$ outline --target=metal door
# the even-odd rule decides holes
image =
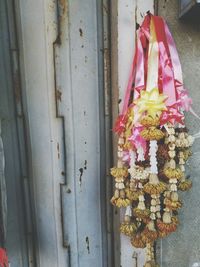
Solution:
[[[0,86],[0,109],[1,133],[4,146],[5,164],[5,174],[7,190],[8,209],[7,220],[7,241],[6,245],[8,252],[10,264],[11,267],[28,266],[33,266],[32,246],[31,227],[30,218],[27,212],[30,211],[29,198],[29,193],[27,167],[25,156],[24,130],[23,111],[21,100],[18,61],[18,52],[16,44],[16,34],[14,25],[13,6],[11,1],[4,1],[0,1]],[[4,155],[1,152],[1,157]]]
[[[37,0],[33,1],[17,0],[15,5],[16,10],[20,51],[20,61],[22,73],[22,92],[25,103],[25,115],[28,133],[27,137],[29,162],[32,185],[33,209],[35,230],[36,266],[45,267],[65,266],[70,267],[111,266],[111,253],[107,254],[111,232],[107,233],[107,217],[106,202],[106,160],[109,156],[109,145],[106,138],[105,132],[103,56],[103,1],[81,0],[58,1],[50,0]]]

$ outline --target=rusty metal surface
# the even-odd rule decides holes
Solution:
[[[36,231],[35,240],[37,252],[37,266],[46,266],[50,267],[63,266],[69,267],[108,266],[112,260],[112,256],[107,253],[110,242],[107,238],[107,231],[113,231],[107,223],[107,216],[111,216],[110,211],[107,211],[105,197],[110,191],[106,192],[106,168],[105,159],[109,152],[109,146],[105,151],[105,127],[109,127],[109,109],[104,107],[104,97],[108,95],[109,83],[104,96],[104,61],[109,72],[108,58],[106,54],[103,55],[102,10],[102,1],[95,1],[89,0],[85,1],[75,0],[64,1],[60,0],[32,1],[19,0],[20,5],[21,29],[21,41],[20,46],[23,64],[23,96],[26,101],[26,114],[29,132],[29,156],[33,186],[34,208]],[[106,126],[104,120],[105,110],[107,118]]]
[[[192,190],[181,195],[181,199],[183,200],[183,207],[179,213],[180,221],[180,225],[177,232],[162,241],[162,243],[158,244],[160,263],[160,267],[191,267],[200,266],[200,233],[199,229],[200,221],[200,202],[199,198],[200,184],[199,180],[200,166],[200,139],[197,139],[193,147],[193,155],[188,163],[187,170],[191,177],[193,184]],[[193,100],[193,107],[198,114],[200,114],[199,76],[200,70],[200,28],[199,24],[192,24],[190,21],[184,22],[178,20],[178,1],[160,0],[162,1],[158,1],[158,14],[164,16],[168,23],[175,40],[182,64],[184,80],[186,88],[188,88],[189,93]],[[200,122],[192,114],[187,114],[186,122],[188,127],[193,134],[200,131]]]
[[[65,153],[64,163],[65,169],[65,180],[61,188],[62,212],[63,239],[68,249],[69,255],[69,266],[107,266],[107,238],[105,235],[105,189],[101,189],[105,182],[106,178],[104,160],[105,160],[104,139],[105,132],[103,119],[104,115],[103,66],[103,59],[102,55],[103,47],[103,43],[101,33],[102,27],[101,16],[102,8],[101,1],[97,2],[89,1],[85,2],[75,1],[68,1],[67,8],[62,8],[59,16],[60,20],[60,33],[59,42],[55,43],[55,63],[56,79],[57,103],[57,115],[63,119],[63,136],[65,141],[63,145]],[[63,10],[67,12],[63,14]]]

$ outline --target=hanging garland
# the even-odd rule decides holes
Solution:
[[[121,232],[129,237],[132,245],[137,248],[146,248],[146,262],[145,267],[154,267],[158,266],[155,261],[154,254],[154,244],[157,239],[165,237],[176,230],[179,223],[177,215],[177,211],[181,208],[182,204],[178,194],[178,190],[185,191],[191,188],[191,181],[186,178],[185,173],[185,164],[191,153],[190,148],[193,142],[193,138],[188,133],[185,123],[184,111],[192,111],[191,106],[192,102],[183,84],[181,67],[175,44],[167,25],[163,18],[148,13],[137,32],[137,37],[136,50],[132,66],[131,73],[126,92],[122,112],[117,119],[114,130],[119,135],[118,144],[118,159],[117,166],[111,169],[111,174],[114,178],[115,182],[115,190],[114,195],[111,200],[112,204],[120,208],[126,208],[125,217],[120,227]]]

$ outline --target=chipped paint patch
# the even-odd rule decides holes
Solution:
[[[57,156],[59,160],[60,158],[60,146],[58,142],[57,143]]]
[[[86,246],[88,253],[89,255],[90,253],[90,244],[89,237],[86,237]]]
[[[83,37],[83,31],[80,27],[79,30],[80,37]]]
[[[62,93],[58,88],[56,91],[56,99],[61,102],[62,98]]]
[[[85,169],[81,168],[79,170],[80,173],[79,178],[79,184],[81,188],[82,185],[82,178],[84,170]]]

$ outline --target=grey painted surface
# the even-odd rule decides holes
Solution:
[[[100,160],[102,149],[100,146],[103,136],[100,136],[100,123],[102,119],[100,109],[105,109],[99,104],[103,94],[102,79],[102,65],[100,65],[99,53],[102,48],[101,39],[102,37],[99,32],[98,17],[98,7],[97,2],[91,0],[83,1],[74,0],[69,2],[65,10],[61,5],[60,20],[61,33],[60,36],[60,43],[55,44],[56,90],[57,96],[57,116],[63,117],[63,129],[65,142],[66,162],[65,160],[66,174],[65,184],[61,186],[62,202],[63,226],[64,243],[70,246],[70,260],[72,266],[102,266],[105,264],[103,259],[102,238],[103,231],[102,229],[101,204],[104,200],[100,196],[101,179]]]
[[[7,235],[6,246],[8,250],[9,259],[11,267],[29,266],[28,261],[28,248],[27,243],[29,234],[28,229],[25,224],[25,206],[23,193],[24,193],[23,186],[26,168],[22,159],[24,156],[21,150],[20,139],[18,134],[21,128],[20,123],[21,119],[17,119],[17,115],[20,115],[20,110],[16,107],[20,108],[20,100],[19,89],[17,92],[13,82],[13,71],[15,67],[15,81],[17,81],[17,60],[13,61],[16,50],[14,44],[14,34],[13,36],[14,29],[11,25],[11,21],[8,18],[13,16],[10,12],[10,1],[0,1],[0,59],[1,57],[0,66],[0,111],[2,138],[4,144],[5,164],[5,174],[7,189],[8,208],[7,229]]]
[[[0,213],[0,223],[1,227],[0,232],[0,245],[3,247],[5,247],[6,234],[7,228],[7,196],[5,178],[5,160],[3,143],[1,135],[1,120],[0,122]]]
[[[200,139],[197,139],[193,147],[193,155],[188,163],[187,168],[193,182],[193,187],[191,191],[182,194],[181,197],[183,201],[183,207],[181,210],[179,215],[180,219],[180,225],[176,233],[173,234],[169,237],[163,240],[161,248],[161,267],[190,267],[199,266],[200,262],[200,233],[199,229],[200,221],[200,202],[199,198],[200,184],[199,176],[200,170]],[[200,91],[199,84],[200,62],[200,26],[193,24],[193,25],[188,22],[182,22],[178,20],[178,1],[168,1],[160,0],[158,6],[158,13],[166,18],[172,33],[175,39],[182,64],[185,84],[186,88],[188,88],[190,95],[193,99],[193,107],[198,114],[200,114]],[[188,113],[186,123],[192,134],[200,132],[200,121],[196,119],[193,115],[189,114]]]
[[[105,145],[103,92],[102,21],[102,10],[101,1],[89,0],[85,1],[75,0],[68,1],[40,0],[33,1],[19,0],[19,28],[22,74],[23,98],[26,102],[25,115],[28,128],[28,139],[29,163],[31,172],[35,234],[35,239],[37,262],[37,266],[44,267],[51,267],[61,266],[74,267],[107,266],[107,239],[105,225],[105,189],[100,188],[105,181],[105,165],[101,163],[105,153]]]

